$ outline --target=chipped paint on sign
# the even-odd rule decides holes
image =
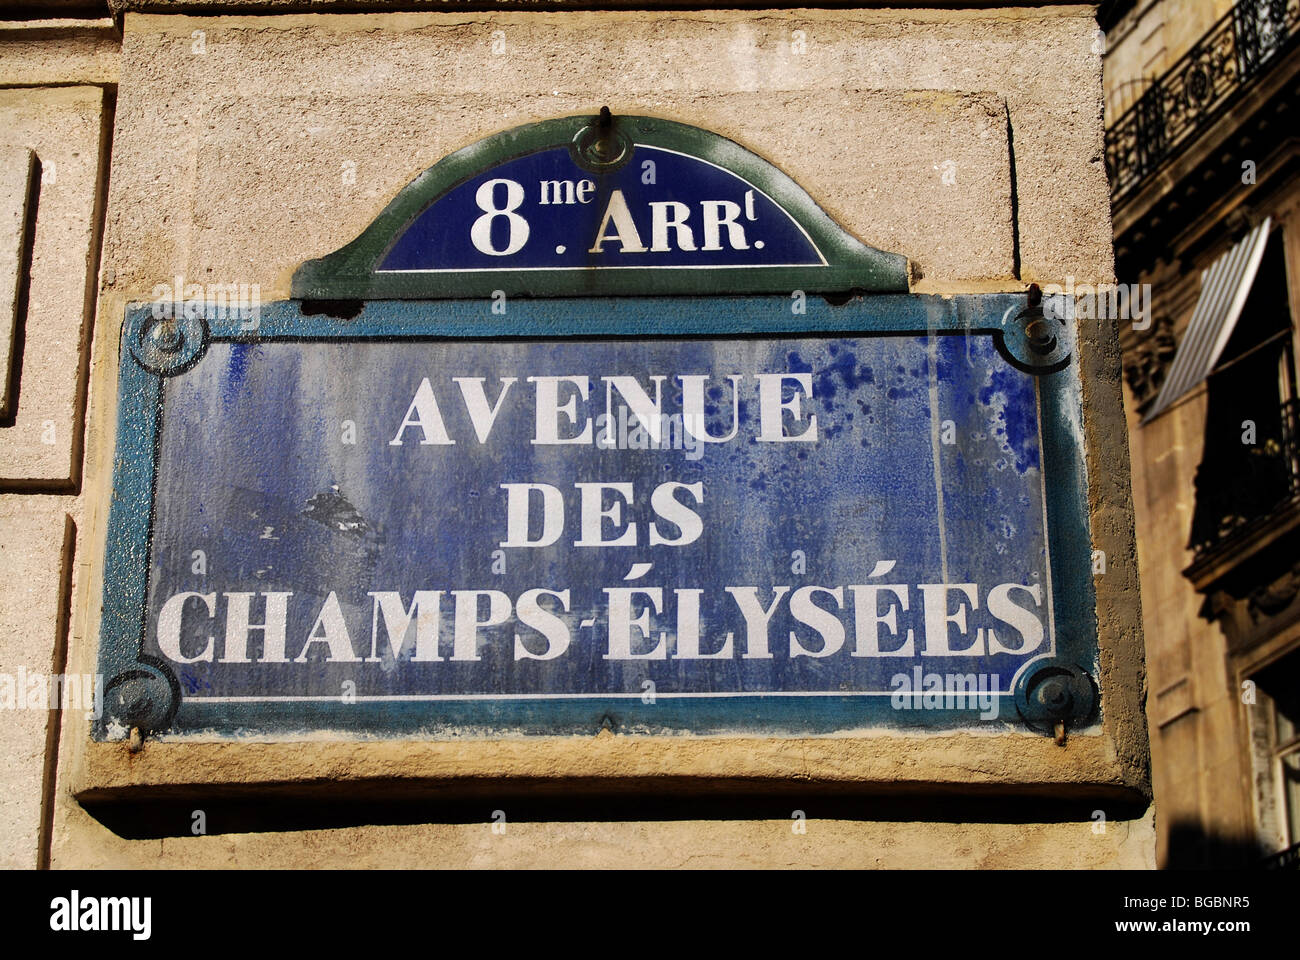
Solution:
[[[101,658],[112,702],[162,703],[170,683],[173,704],[153,729],[174,735],[289,734],[331,730],[372,735],[430,736],[579,733],[607,727],[651,733],[822,733],[871,727],[1007,729],[1018,725],[1018,685],[1031,666],[1095,664],[1095,630],[1086,593],[1060,588],[1078,578],[1079,457],[1061,417],[1078,399],[1073,372],[1030,374],[1007,351],[1000,329],[1015,300],[903,297],[839,308],[812,304],[803,330],[737,338],[734,323],[760,323],[769,300],[555,301],[514,305],[509,327],[533,338],[500,338],[478,304],[370,304],[352,321],[305,314],[294,304],[270,304],[253,336],[234,320],[190,324],[169,367],[156,359],[147,307],[130,315],[122,374],[122,424]]]
[[[984,338],[921,337],[601,342],[213,344],[195,369],[166,383],[146,651],[175,665],[188,701],[213,705],[250,699],[335,702],[350,681],[357,697],[409,700],[642,696],[648,682],[658,698],[707,694],[759,698],[785,693],[890,697],[915,668],[988,678],[1005,695],[1025,661],[1051,653],[1045,523],[1033,378],[1010,367]],[[656,399],[662,423],[642,425],[628,403]],[[202,577],[191,570],[196,548],[208,558]]]

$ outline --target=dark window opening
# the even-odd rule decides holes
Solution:
[[[1272,233],[1244,308],[1223,354],[1207,382],[1207,412],[1203,458],[1196,475],[1196,502],[1189,545],[1199,557],[1235,535],[1254,529],[1300,492],[1297,477],[1295,370],[1282,235],[1280,229]]]

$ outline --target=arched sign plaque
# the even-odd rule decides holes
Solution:
[[[405,188],[354,242],[297,270],[292,299],[245,313],[203,301],[133,305],[123,328],[118,434],[100,651],[109,694],[95,737],[296,735],[326,731],[401,738],[597,733],[830,733],[873,728],[939,730],[991,725],[1042,733],[1097,723],[1097,652],[1072,324],[1059,302],[1018,294],[941,297],[908,294],[907,261],[851,238],[781,171],[731,141],[677,122],[605,115],[548,121],[504,133],[447,157]]]
[[[658,118],[599,116],[546,121],[503,133],[448,156],[406,187],[355,241],[327,257],[304,264],[294,277],[293,296],[308,299],[363,299],[491,296],[497,290],[509,296],[665,295],[815,292],[907,292],[906,258],[867,247],[842,230],[785,173],[731,141],[700,129]]]

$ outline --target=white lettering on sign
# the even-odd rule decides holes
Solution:
[[[698,200],[698,212],[681,201],[649,201],[640,217],[634,215],[622,190],[611,190],[588,254],[604,254],[607,244],[621,254],[739,250],[752,248],[740,218],[755,221],[754,190],[745,191],[743,204],[727,199]],[[483,213],[470,225],[470,239],[475,250],[496,257],[506,257],[522,251],[530,235],[530,224],[519,211],[525,200],[524,186],[511,178],[496,178],[482,182],[475,194],[476,205]],[[538,204],[542,206],[586,205],[592,201],[596,186],[591,180],[538,180]],[[507,226],[504,247],[493,244],[494,225],[503,221]],[[650,245],[646,247],[643,236],[650,236]]]
[[[605,401],[598,431],[579,405],[587,403],[593,388],[587,375],[528,376],[526,382],[533,384],[534,434],[531,442],[536,445],[594,445],[603,449],[614,448],[613,426],[629,416],[647,435],[649,444],[660,444],[665,423],[680,421],[682,428],[700,443],[724,443],[734,440],[738,434],[743,375],[712,376],[693,374],[670,377],[682,385],[680,410],[666,414],[662,386],[668,375],[649,375],[653,391],[633,376],[603,376]],[[813,381],[810,373],[754,374],[759,411],[756,441],[767,443],[818,443],[817,415],[804,416],[802,398],[813,399]],[[400,447],[416,436],[420,445],[454,445],[431,381],[423,377],[389,444]],[[517,377],[500,377],[496,400],[489,405],[485,378],[452,377],[479,444],[486,444]],[[720,436],[711,436],[706,425],[706,382],[712,379],[731,383],[730,431]]]
[[[712,450],[727,457],[749,450],[748,444],[822,444],[835,436],[819,390],[831,390],[808,371],[434,376],[416,374],[400,388],[405,392],[384,402],[391,429],[373,434],[385,457],[400,455],[407,467],[455,454],[443,447],[510,443],[525,455],[502,464],[515,475],[493,478],[468,494],[486,506],[481,525],[494,550],[491,575],[503,573],[506,558],[531,572],[525,586],[490,589],[452,565],[429,577],[435,582],[401,585],[377,574],[351,591],[337,582],[300,591],[181,591],[163,598],[153,630],[160,655],[177,664],[465,664],[512,659],[552,661],[578,648],[609,661],[798,660],[819,666],[855,664],[862,659],[1032,657],[1047,646],[1050,599],[1043,583],[999,582],[1009,575],[889,576],[897,561],[881,560],[865,576],[849,572],[817,574],[816,555],[781,547],[772,579],[794,577],[800,582],[763,585],[766,576],[733,573],[691,585],[688,579],[707,565],[714,545],[731,534],[748,538],[740,523],[734,530],[709,527],[737,514],[738,498],[709,495],[707,479],[686,483],[631,468],[612,456],[595,475],[557,481],[552,471],[569,446],[645,450],[666,440],[665,425],[675,422],[699,443],[746,445],[746,450]],[[655,216],[654,242],[694,243],[682,204],[663,203]],[[729,235],[742,208],[719,204],[703,222],[705,243]],[[635,226],[608,212],[599,238],[612,242],[640,242]],[[504,180],[479,189],[485,205],[514,203],[515,191]],[[676,550],[641,556],[627,548],[686,548],[714,535],[691,564]],[[612,558],[623,585],[603,585],[590,571]],[[577,560],[582,580],[555,583],[568,575],[547,548]],[[777,447],[768,456],[814,459],[822,447]],[[644,443],[622,443],[630,418]],[[555,202],[568,202],[563,181],[549,191]],[[356,532],[362,525],[349,515],[338,529]],[[793,353],[769,362],[779,367],[796,364]],[[880,579],[945,581],[880,583]]]
[[[576,183],[571,180],[545,180],[539,182],[539,203],[543,205],[558,204],[571,205],[575,203],[586,204],[591,202],[591,194],[595,191],[596,185],[590,179],[584,179]]]
[[[524,190],[521,184],[513,180],[499,178],[487,181],[480,186],[475,195],[476,205],[485,212],[472,223],[469,236],[476,250],[494,256],[508,256],[521,250],[528,239],[530,228],[525,218],[515,212],[524,202]],[[509,228],[506,246],[500,250],[493,246],[491,234],[494,221],[500,217],[505,218]],[[496,189],[499,185],[505,186],[505,206],[495,206]]]
[[[675,249],[689,252],[697,250],[694,231],[690,223],[692,212],[689,206],[677,201],[649,201],[651,246],[645,247],[635,219],[621,190],[613,190],[589,253],[601,254],[606,242],[618,242],[620,253],[668,252]],[[698,249],[705,251],[722,251],[724,228],[728,248],[735,250],[749,250],[743,225],[737,221],[743,210],[738,203],[728,200],[700,200],[700,227],[703,243]],[[752,196],[746,200],[752,207]]]
[[[647,249],[643,244],[621,190],[613,190],[598,229],[595,240],[588,253],[599,254],[603,252],[602,246],[606,241],[615,240],[621,244],[620,252],[626,254],[646,253]],[[606,231],[612,224],[615,232],[611,234]]]
[[[1011,643],[998,640],[996,652],[1025,656],[1037,652],[1045,640],[1040,587],[1004,582],[989,589],[981,606],[977,584],[897,584],[788,587],[727,586],[709,600],[710,614],[704,615],[700,588],[607,587],[604,618],[604,660],[772,659],[777,656],[877,658],[911,656],[915,642],[922,657],[966,657],[984,653],[980,646],[997,631]],[[285,616],[292,593],[262,593],[267,623],[248,625],[249,593],[201,594],[183,591],[168,598],[156,623],[158,649],[169,659],[182,665],[214,660],[219,609],[225,614],[223,663],[377,662],[412,648],[415,662],[479,661],[484,642],[506,643],[516,660],[552,660],[565,654],[572,642],[571,597],[568,589],[531,588],[514,600],[502,591],[487,589],[415,590],[408,604],[399,591],[373,590],[369,622],[349,624],[335,592],[293,621]],[[616,518],[633,502],[629,484],[578,485],[617,490],[618,510],[595,498],[581,525],[589,546],[618,546],[635,527]],[[674,546],[692,542],[703,529],[698,515],[675,500],[681,521],[669,517],[670,484],[663,484],[650,499],[659,517],[680,523],[682,534]],[[782,606],[800,628],[783,640],[769,636],[771,623]],[[699,650],[705,622],[718,649],[706,653]],[[185,637],[208,634],[199,649],[187,649]],[[610,524],[624,531],[622,537],[600,537]],[[183,631],[187,617],[193,627],[207,620],[209,630]],[[261,644],[248,644],[249,629],[262,631]],[[353,637],[362,638],[370,627],[367,646],[357,650]],[[950,612],[951,594],[963,599],[958,612]],[[878,606],[885,593],[891,608],[882,616]],[[882,623],[888,627],[889,647],[878,631]],[[1011,599],[1014,590],[1026,595],[1024,604]],[[985,611],[984,626],[974,623],[979,611]],[[916,609],[909,626],[902,615]],[[855,643],[846,644],[851,626]]]

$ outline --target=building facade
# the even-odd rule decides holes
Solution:
[[[581,114],[663,118],[732,140],[789,176],[830,219],[867,244],[908,258],[907,297],[1013,296],[1038,304],[1036,285],[1115,281],[1103,134],[1102,38],[1093,6],[1044,2],[988,10],[941,3],[901,10],[879,5],[726,10],[620,4],[112,0],[108,3],[17,3],[0,27],[0,156],[3,175],[7,328],[6,406],[0,424],[0,673],[94,678],[99,660],[114,494],[128,309],[193,285],[251,290],[266,304],[295,302],[294,273],[356,239],[402,191],[441,159],[510,129]],[[1154,867],[1155,823],[1143,702],[1146,685],[1117,327],[1105,319],[1079,318],[1067,369],[1082,389],[1081,413],[1063,423],[1088,465],[1078,488],[1087,529],[1059,548],[1094,561],[1092,582],[1069,585],[1097,642],[1092,691],[1101,704],[1077,730],[1058,723],[1032,733],[1016,719],[986,730],[869,730],[834,736],[643,737],[610,728],[586,736],[412,741],[344,737],[151,737],[137,727],[119,740],[93,740],[86,709],[13,710],[1,791],[3,862],[10,867],[605,866]],[[347,321],[348,304],[312,308]]]
[[[1296,724],[1300,661],[1295,565],[1296,421],[1295,317],[1300,315],[1300,232],[1294,107],[1300,76],[1300,8],[1295,2],[1117,2],[1101,11],[1108,39],[1105,63],[1108,168],[1113,200],[1117,276],[1149,287],[1149,313],[1121,324],[1150,684],[1148,704],[1163,864],[1187,866],[1293,863],[1300,836]]]

